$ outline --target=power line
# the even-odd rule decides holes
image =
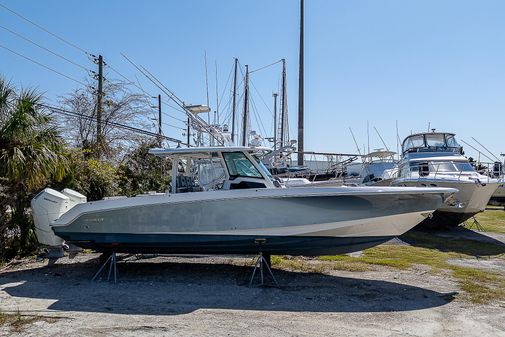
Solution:
[[[157,87],[174,101],[180,108],[184,110],[189,119],[199,127],[209,134],[209,136],[215,139],[220,143],[223,144],[223,140],[218,138],[215,133],[217,130],[210,125],[206,123],[203,119],[196,114],[192,114],[189,110],[186,110],[185,103],[178,97],[169,89],[162,83],[148,70],[145,67],[137,65],[125,55],[121,53],[122,56],[150,81]]]
[[[86,54],[87,55],[91,55],[90,53],[76,45],[76,44],[72,43],[65,39],[51,32],[45,28],[20,14],[0,3],[0,7],[1,7],[31,24],[47,33],[63,42],[72,47]]]
[[[163,122],[162,121],[162,125],[163,125],[177,129],[184,131],[186,131],[186,128],[179,127],[175,125],[170,124]]]
[[[28,57],[17,52],[11,49],[0,44],[0,48],[10,51],[10,52],[19,56],[36,64],[64,77],[82,85],[87,86],[87,84],[71,77],[60,72],[41,63]]]
[[[145,94],[147,99],[154,96],[150,94],[144,89],[139,85],[138,85],[133,81],[132,81],[110,65],[107,65],[111,70],[120,76],[125,80],[127,81],[127,84],[132,85],[140,90]],[[180,108],[173,105],[166,101],[163,101],[163,103],[172,108],[180,112],[185,113],[184,110],[180,109]],[[165,115],[170,118],[172,118],[181,122],[185,123],[186,121],[175,117],[170,115],[165,112],[161,112]]]
[[[90,70],[83,66],[47,48],[22,35],[13,31],[10,29],[1,25],[0,24],[0,28],[1,28],[20,38],[56,56],[76,66],[89,72]]]
[[[52,111],[52,112],[61,114],[73,117],[77,117],[82,118],[96,122],[96,118],[88,115],[55,107],[40,103],[35,104],[42,107],[43,107]],[[142,134],[154,137],[160,137],[160,135],[149,131],[134,127],[115,122],[110,121],[106,124],[131,131]],[[166,140],[184,145],[188,145],[179,140],[174,138],[162,135],[161,137]]]

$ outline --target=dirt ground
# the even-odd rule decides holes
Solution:
[[[0,271],[0,315],[9,315],[22,323],[0,325],[0,336],[73,336],[332,336],[505,336],[505,303],[500,302],[484,305],[472,304],[461,299],[458,295],[461,291],[451,277],[442,273],[434,274],[421,267],[404,270],[382,267],[377,270],[358,272],[330,271],[323,273],[296,272],[274,269],[275,276],[281,285],[280,289],[272,287],[247,287],[251,273],[252,258],[236,257],[150,257],[124,256],[118,264],[118,283],[90,280],[98,268],[98,254],[82,254],[73,259],[63,258],[50,268],[45,261],[26,260]],[[505,269],[505,265],[486,260],[476,267]],[[493,240],[504,239],[498,235]]]

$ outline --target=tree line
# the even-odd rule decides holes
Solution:
[[[157,147],[158,140],[126,130],[118,130],[107,122],[119,121],[143,128],[148,127],[149,103],[145,96],[128,92],[121,83],[111,83],[104,89],[103,125],[104,141],[100,157],[96,156],[96,125],[91,118],[81,118],[59,115],[47,109],[42,95],[35,90],[15,88],[11,83],[0,77],[0,260],[34,253],[38,248],[30,207],[31,199],[45,187],[49,187],[60,190],[66,187],[74,189],[87,196],[90,201],[118,195],[134,196],[149,191],[167,191],[170,181],[169,164],[162,159],[148,154],[149,147]],[[61,105],[84,116],[94,117],[96,112],[96,96],[90,86],[75,91],[61,98]]]

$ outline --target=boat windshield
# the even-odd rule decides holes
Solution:
[[[450,162],[430,162],[429,165],[429,171],[432,172],[456,172],[458,171],[454,165]]]
[[[447,135],[447,146],[450,147],[460,147],[460,144],[458,143],[453,135]]]
[[[473,172],[475,171],[473,167],[470,163],[464,162],[459,162],[449,161],[445,162],[441,161],[430,161],[428,164],[429,172],[437,173],[448,172]],[[424,163],[410,163],[410,171],[413,172],[418,171],[421,166],[426,166],[426,162]]]
[[[265,175],[269,178],[272,182],[275,181],[275,180],[272,175],[268,169],[264,164],[260,158],[257,156],[255,155],[253,156],[256,161]]]
[[[417,136],[412,136],[408,138],[404,145],[404,147],[403,151],[406,151],[413,148],[424,147],[424,139],[423,135],[419,135]]]
[[[194,165],[197,171],[199,185],[205,190],[219,189],[226,177],[224,169],[219,158],[201,159],[195,160]]]
[[[445,147],[445,139],[444,134],[426,134],[426,146],[431,147]]]
[[[264,178],[261,174],[251,161],[246,157],[244,153],[240,152],[227,152],[223,154],[229,173],[230,177],[234,178],[237,177],[241,177]]]
[[[458,170],[458,171],[467,172],[474,172],[475,170],[473,166],[469,163],[465,162],[454,162],[454,164]]]

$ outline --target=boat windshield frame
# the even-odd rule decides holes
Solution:
[[[406,137],[402,143],[402,150],[403,154],[414,152],[448,152],[463,153],[462,146],[458,144],[455,138],[455,134],[449,133],[429,132],[431,133],[426,133],[414,134]]]
[[[179,193],[178,182],[177,176],[193,176],[192,172],[192,168],[196,161],[209,159],[210,160],[216,160],[216,163],[220,162],[225,175],[222,183],[216,183],[213,178],[208,185],[214,186],[218,189],[222,189],[226,181],[249,179],[256,182],[263,181],[266,188],[272,188],[276,187],[275,180],[264,166],[259,162],[258,156],[262,156],[269,149],[259,148],[216,148],[193,148],[185,150],[181,149],[173,150],[153,150],[149,152],[162,157],[167,157],[171,159],[172,163],[172,181],[174,182],[171,187],[171,193]],[[196,184],[199,186],[192,186],[192,192],[201,191],[204,186]],[[236,160],[232,163],[229,158],[236,155],[240,156],[238,163]],[[179,163],[185,162],[184,172],[179,172]],[[240,163],[239,168],[235,165]]]

